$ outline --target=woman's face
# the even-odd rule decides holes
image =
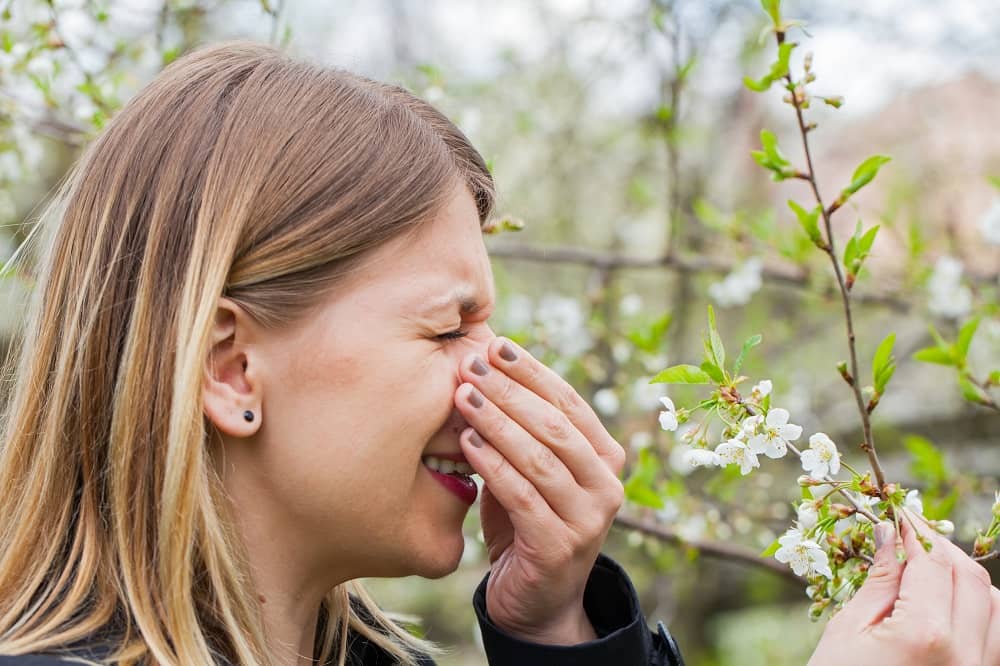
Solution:
[[[242,524],[289,562],[298,562],[313,576],[441,576],[456,569],[464,546],[461,526],[471,501],[450,490],[421,460],[429,454],[461,455],[458,438],[466,423],[453,406],[460,360],[471,352],[483,353],[494,335],[486,322],[494,306],[493,280],[474,201],[466,188],[461,186],[438,215],[411,235],[392,241],[380,249],[301,322],[274,333],[255,328],[246,347],[247,383],[260,397],[258,432],[246,439],[225,438],[226,487],[237,500]],[[441,336],[461,330],[466,336],[452,340]]]

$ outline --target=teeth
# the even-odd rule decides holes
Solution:
[[[431,456],[423,456],[423,462],[428,468],[446,474],[455,474],[470,475],[474,473],[473,469],[468,463],[462,462],[457,462]]]

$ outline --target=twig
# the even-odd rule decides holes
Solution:
[[[735,544],[685,538],[675,531],[652,522],[619,514],[615,519],[615,525],[627,529],[632,529],[670,544],[694,548],[706,555],[732,561],[736,561],[763,568],[801,585],[802,579],[786,566],[770,558],[763,558],[751,549]]]
[[[784,77],[789,86],[791,99],[794,106],[806,160],[808,180],[817,203],[821,209],[827,240],[825,250],[831,261],[840,290],[845,315],[852,375],[856,380],[851,386],[861,418],[864,437],[862,448],[867,453],[880,493],[885,483],[884,475],[877,454],[873,437],[870,418],[861,390],[854,330],[850,300],[845,280],[837,257],[831,221],[831,211],[825,206],[817,184],[816,174],[812,161],[808,138],[808,133],[800,100],[796,90],[796,86],[789,71]],[[779,46],[785,41],[785,34],[783,30],[776,30],[776,36]]]

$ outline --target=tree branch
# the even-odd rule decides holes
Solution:
[[[804,581],[789,568],[771,558],[762,558],[753,550],[736,544],[684,538],[675,531],[650,521],[619,514],[615,519],[615,525],[624,529],[632,529],[670,544],[674,545],[694,548],[708,556],[740,562],[765,569],[799,585]]]

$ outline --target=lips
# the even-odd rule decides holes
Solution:
[[[478,494],[478,488],[471,477],[472,469],[460,453],[441,453],[425,455],[422,461],[424,466],[434,479],[460,500],[467,505],[473,504]]]

